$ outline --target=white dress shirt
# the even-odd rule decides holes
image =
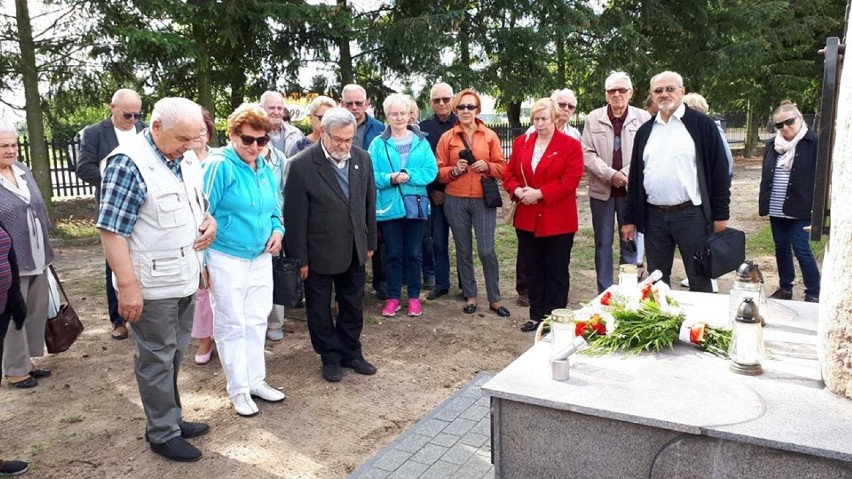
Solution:
[[[644,166],[644,179],[643,184],[650,204],[660,206],[670,206],[677,205],[690,201],[695,205],[702,205],[697,173],[695,145],[682,120],[686,108],[682,103],[669,119],[668,123],[664,122],[659,114],[655,117],[653,126],[643,154]]]

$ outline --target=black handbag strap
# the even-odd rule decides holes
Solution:
[[[387,143],[387,141],[384,141],[384,146],[386,151],[386,155],[388,163],[389,163],[390,171],[393,172],[393,167],[392,163],[390,159],[389,149]],[[395,186],[401,197],[405,197],[404,196],[401,189],[401,185],[397,183]]]
[[[66,304],[70,307],[71,305],[67,295],[65,291],[61,281],[56,273],[54,266],[52,264],[48,267],[55,280],[57,285],[60,292],[61,298],[64,302]]]
[[[702,209],[707,227],[708,233],[712,234],[714,231],[714,224],[711,211],[709,193],[707,190],[706,178],[703,165],[698,164],[698,157],[696,154],[696,165],[698,182],[702,203]]]

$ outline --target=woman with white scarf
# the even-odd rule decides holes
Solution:
[[[796,105],[788,101],[783,101],[773,114],[773,123],[778,133],[775,138],[767,142],[764,157],[759,197],[759,215],[764,216],[769,215],[775,250],[776,262],[779,275],[779,288],[770,297],[778,299],[792,299],[795,274],[793,262],[793,252],[799,262],[805,288],[803,300],[809,302],[818,302],[820,290],[820,272],[809,243],[809,235],[804,229],[810,222],[813,198],[818,138],[816,133],[808,129]]]

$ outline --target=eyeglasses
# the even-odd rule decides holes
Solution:
[[[786,126],[791,126],[795,123],[796,119],[796,117],[792,117],[778,123],[774,123],[775,130],[780,130]]]
[[[270,138],[266,135],[261,136],[259,137],[255,137],[250,135],[246,135],[238,134],[241,141],[244,146],[250,146],[256,142],[259,147],[263,147],[269,142]]]
[[[477,109],[477,105],[473,104],[460,104],[456,106],[457,111],[461,111],[466,110],[473,111]]]
[[[343,103],[344,106],[348,108],[355,106],[359,107],[359,108],[364,106],[365,102],[366,101],[348,101]]]
[[[440,97],[438,98],[433,98],[431,99],[432,103],[437,104],[442,104],[440,103],[446,104],[450,103],[452,99],[452,97]]]
[[[607,88],[606,93],[611,95],[617,93],[624,95],[626,93],[631,90],[627,88],[611,88],[613,89],[608,89]]]
[[[316,118],[317,118],[317,120],[321,122],[323,117],[323,115],[317,115],[316,114],[312,115]]]
[[[387,115],[390,118],[403,118],[403,117],[407,118],[410,114],[407,112],[392,112]]]
[[[664,91],[668,93],[673,93],[679,90],[680,88],[681,87],[671,85],[664,87],[659,87],[652,90],[653,93],[657,95],[662,94]]]
[[[333,135],[329,135],[330,138],[335,145],[341,145],[345,144],[352,145],[354,138],[354,137],[347,138],[343,138]]]
[[[577,106],[576,104],[564,103],[558,103],[558,106],[562,109],[563,109],[567,108],[571,110],[575,110]]]
[[[129,120],[132,118],[135,119],[139,119],[143,116],[141,112],[137,112],[133,113],[123,112],[122,114],[124,119]]]

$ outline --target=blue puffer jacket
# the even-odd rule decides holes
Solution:
[[[368,150],[372,159],[377,194],[376,203],[376,221],[386,221],[405,217],[405,208],[402,195],[416,195],[427,196],[426,186],[436,178],[438,171],[437,162],[425,134],[421,132],[418,125],[407,126],[414,136],[409,154],[404,169],[401,164],[401,157],[397,149],[395,141],[391,136],[391,130],[388,126],[382,135],[374,139]],[[404,170],[410,177],[409,181],[400,185],[391,184],[391,175]],[[424,204],[428,205],[428,199]]]
[[[217,235],[210,249],[238,258],[252,260],[262,255],[273,230],[283,234],[277,181],[271,166],[261,157],[257,158],[255,171],[242,160],[231,146],[211,150],[210,156],[202,163],[204,171],[204,191],[210,201],[209,210],[218,223]]]

